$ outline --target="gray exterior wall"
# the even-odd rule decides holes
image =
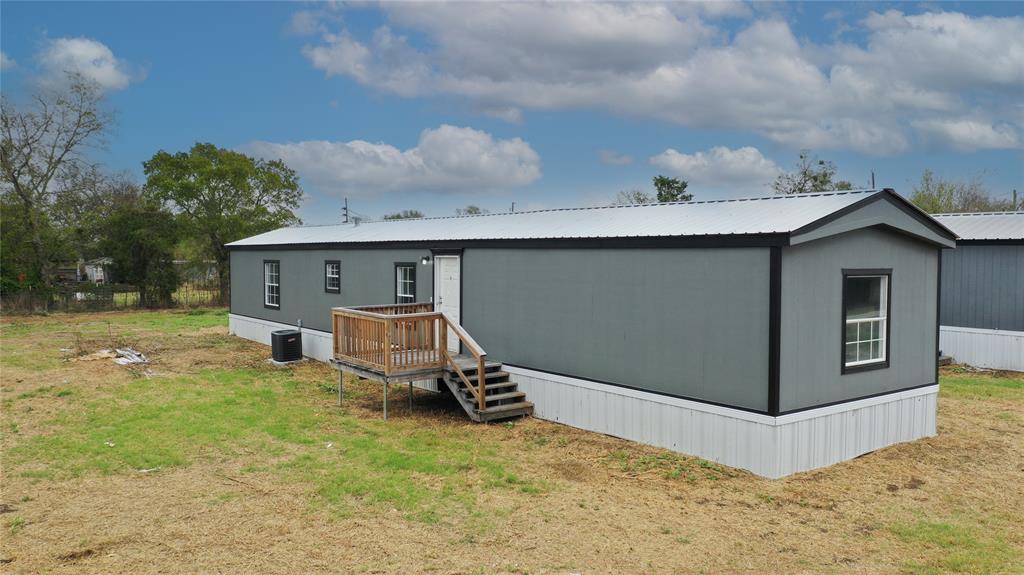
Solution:
[[[769,250],[765,248],[669,249],[503,249],[466,249],[463,256],[462,324],[494,359],[515,365],[756,410],[767,410],[769,314]]]
[[[942,257],[942,289],[940,319],[941,325],[987,329],[1024,331],[1024,245],[979,245],[961,244],[954,250],[945,250]]]
[[[782,248],[780,407],[782,412],[897,390],[935,382],[937,313],[938,248],[902,235],[876,229],[862,229],[804,244]],[[892,268],[890,363],[888,368],[842,375],[842,268]]]
[[[231,313],[290,324],[302,319],[303,327],[331,332],[330,308],[337,306],[371,305],[393,303],[395,299],[395,278],[394,263],[399,262],[415,262],[417,267],[416,293],[418,301],[430,301],[433,289],[432,266],[419,264],[422,256],[430,254],[429,250],[347,249],[343,250],[232,250],[231,255]],[[281,265],[281,309],[268,309],[264,307],[263,260],[279,260]],[[325,260],[341,260],[341,294],[325,293]]]

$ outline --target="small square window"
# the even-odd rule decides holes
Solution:
[[[888,366],[889,300],[891,270],[844,270],[843,299],[844,325],[843,332],[843,372]]]

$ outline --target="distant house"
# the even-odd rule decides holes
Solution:
[[[64,284],[80,281],[81,272],[79,268],[71,264],[64,264],[53,269],[52,274],[52,280],[57,283]]]
[[[1024,371],[1024,212],[941,214],[934,217],[958,235],[957,249],[945,252],[942,261],[942,296],[940,314],[941,333],[940,346],[943,353],[951,356],[957,361],[981,367]]]
[[[87,281],[98,284],[108,283],[109,279],[109,275],[108,270],[113,263],[113,259],[109,257],[100,257],[88,261],[80,265],[80,280]]]
[[[955,245],[954,233],[889,189],[667,204],[556,210],[279,229],[228,244],[231,266],[230,332],[268,344],[272,331],[302,324],[304,354],[388,384],[424,380],[456,395],[469,417],[481,421],[532,412],[536,417],[680,451],[773,477],[829,465],[892,444],[936,434],[938,317],[940,252]]]

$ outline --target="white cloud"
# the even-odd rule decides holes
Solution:
[[[126,88],[134,78],[129,65],[123,60],[116,58],[113,53],[105,44],[93,39],[82,37],[66,37],[48,40],[39,55],[39,61],[44,73],[43,82],[59,84],[65,82],[67,73],[77,73],[99,85],[103,90],[118,90]]]
[[[4,52],[0,51],[0,70],[7,70],[13,68],[17,65],[15,60],[11,58]]]
[[[474,191],[483,193],[528,185],[541,178],[541,159],[528,143],[518,138],[496,139],[489,134],[472,128],[443,125],[422,131],[416,146],[405,151],[388,144],[355,140],[347,142],[307,141],[291,143],[253,142],[244,147],[245,151],[266,158],[280,158],[320,192],[338,195],[369,196],[382,193],[420,191],[441,193]]]
[[[523,120],[523,114],[521,109],[513,106],[500,106],[498,107],[481,107],[480,112],[488,116],[493,117],[512,124],[521,124]]]
[[[292,14],[289,22],[286,28],[286,32],[293,35],[305,36],[309,36],[324,31],[320,21],[321,15],[314,11],[306,10],[301,10]]]
[[[299,10],[293,13],[284,30],[288,35],[304,36],[327,33],[327,24],[338,24],[342,23],[341,12],[342,7],[337,1],[318,2],[316,9]]]
[[[950,147],[967,151],[981,149],[1010,149],[1020,147],[1021,142],[1016,129],[1008,124],[993,125],[987,122],[981,122],[968,119],[955,119],[951,120],[931,120],[915,122],[914,126],[934,141],[944,144]]]
[[[686,154],[670,148],[649,159],[651,164],[668,171],[695,186],[714,189],[725,189],[741,191],[754,190],[763,191],[775,178],[782,171],[776,163],[766,157],[755,147],[743,147],[734,149],[718,146],[705,151],[699,151],[692,154]]]
[[[700,7],[701,14],[709,18],[743,18],[751,16],[752,12],[748,5],[744,2],[729,0],[710,0],[701,2],[687,3],[685,4],[695,4]]]
[[[629,155],[619,153],[612,150],[599,150],[598,155],[601,162],[606,165],[615,166],[623,166],[631,164],[633,161],[633,157]]]
[[[307,45],[303,50],[304,55],[311,61],[314,67],[322,70],[328,75],[347,75],[366,85],[407,97],[420,95],[430,90],[428,85],[431,69],[424,56],[410,47],[406,37],[393,35],[389,27],[380,27],[374,32],[370,47],[352,38],[347,32],[335,34],[329,33],[322,36],[323,43],[318,46]]]
[[[935,136],[928,123],[956,121],[967,116],[980,123],[1021,130],[1019,95],[1024,88],[1024,17],[972,17],[950,11],[908,15],[898,12],[873,13],[861,22],[853,22],[862,42],[819,45],[797,38],[787,23],[769,14],[752,20],[734,34],[713,23],[713,16],[750,16],[750,6],[739,4],[455,3],[447,4],[393,3],[382,6],[389,21],[369,38],[356,38],[344,29],[323,33],[303,50],[310,62],[328,75],[344,75],[375,89],[408,97],[442,94],[466,98],[480,111],[514,110],[517,122],[523,110],[598,109],[673,122],[688,127],[750,131],[794,148],[851,149],[874,154],[894,154]],[[957,129],[943,144],[965,149],[988,140]],[[423,40],[413,44],[407,39],[414,34]]]

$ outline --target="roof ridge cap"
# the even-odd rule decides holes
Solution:
[[[442,220],[504,216],[511,216],[527,214],[574,211],[585,211],[610,209],[645,208],[676,205],[691,205],[733,203],[753,201],[796,199],[854,194],[882,193],[883,189],[856,189],[854,190],[836,190],[820,192],[789,194],[776,194],[764,196],[752,196],[706,200],[695,200],[684,202],[655,202],[639,204],[608,205],[596,206],[576,206],[530,210],[511,212],[496,212],[490,213],[453,215],[387,220],[376,220],[363,223],[396,223],[421,220]]]

